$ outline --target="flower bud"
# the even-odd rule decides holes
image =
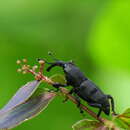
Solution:
[[[25,63],[27,63],[27,59],[25,59],[21,60]]]
[[[19,60],[16,61],[17,64],[21,64],[21,61]]]
[[[40,64],[44,64],[46,62],[44,60],[40,60],[39,63]]]

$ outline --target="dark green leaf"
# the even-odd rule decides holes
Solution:
[[[83,120],[79,121],[75,124],[72,126],[73,130],[91,130],[95,128],[101,127],[103,125],[97,121],[90,120],[86,119]],[[106,130],[105,128],[104,130]]]
[[[79,121],[75,124],[72,126],[73,130],[119,130],[115,125],[113,122],[107,120],[103,123],[97,121],[85,119],[80,121]]]
[[[61,83],[62,84],[66,84],[66,81],[64,76],[60,74],[56,74],[52,76],[51,75],[50,79],[55,82]]]
[[[35,81],[30,82],[25,85],[19,89],[10,101],[5,106],[0,112],[0,129],[9,129],[14,127],[31,118],[35,116],[47,107],[48,103],[55,97],[55,93],[49,92],[45,92],[44,88],[38,88],[40,82],[35,80]]]
[[[38,87],[40,83],[39,81],[35,80],[30,82],[29,82],[25,85],[19,89],[9,102],[0,110],[0,114],[1,113],[5,112],[11,109],[24,102],[30,97],[31,97],[34,92],[35,92]]]
[[[48,103],[55,97],[55,94],[50,92],[45,92],[43,93],[38,96],[31,98],[30,98],[25,102],[19,105],[18,105],[10,110],[2,114],[0,114],[0,129],[8,129],[13,128],[25,121],[26,121],[34,117],[35,116],[47,107]]]

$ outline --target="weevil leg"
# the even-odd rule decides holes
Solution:
[[[70,90],[72,91],[69,92],[69,94],[73,94],[74,93],[74,96],[77,102],[77,106],[80,110],[80,113],[83,114],[83,111],[81,107],[80,106],[81,102],[79,96],[75,93],[74,92],[78,91],[80,89],[78,88],[74,88]]]
[[[81,114],[83,114],[83,112],[84,112],[80,106],[81,105],[81,101],[78,95],[76,94],[74,94],[74,96],[77,102],[77,106],[79,109]]]
[[[49,92],[54,91],[54,92],[58,92],[60,87],[66,87],[67,85],[66,84],[54,83],[53,86],[54,88],[55,86],[56,90],[52,89],[49,90]]]
[[[73,94],[74,90],[74,88],[72,88],[69,92],[69,94]]]
[[[99,108],[99,112],[98,112],[97,116],[98,118],[101,114],[102,110],[102,105],[97,103],[87,103],[91,106],[94,107]]]
[[[102,109],[103,108],[100,108],[98,113],[97,116],[98,117],[101,115]]]
[[[73,94],[74,90],[74,88],[72,88],[69,92],[68,94]],[[63,101],[64,104],[68,99],[68,97],[65,97],[65,99]]]
[[[53,85],[57,90],[54,92],[58,92],[59,91],[59,87],[67,87],[69,85],[65,84],[55,83]],[[68,100],[67,96],[64,101],[63,99],[63,103],[64,103]]]
[[[111,101],[112,109],[113,114],[116,115],[117,115],[115,111],[115,106],[113,97],[111,95],[107,95],[108,99],[112,100]]]
[[[55,88],[64,87],[69,86],[66,84],[54,83],[53,85]]]

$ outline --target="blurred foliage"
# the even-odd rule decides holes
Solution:
[[[130,36],[129,38],[130,30],[130,7],[129,9],[130,1],[116,1],[110,4],[108,8],[107,7],[104,13],[103,11],[102,17],[96,19],[92,30],[91,31],[89,40],[89,45],[87,45],[87,49],[89,52],[90,56],[95,63],[95,67],[96,65],[99,70],[100,67],[100,72],[101,76],[100,78],[104,80],[103,83],[107,88],[107,89],[114,97],[116,101],[117,106],[117,110],[120,112],[127,107],[130,106],[130,102],[126,101],[126,97],[128,98],[130,97],[129,93],[130,87],[130,66],[130,60],[129,62],[130,56],[130,50],[129,52],[130,46]]]
[[[47,0],[49,1],[41,0],[11,0],[13,1],[5,0],[0,0],[0,56],[1,60],[0,65],[0,81],[1,85],[0,90],[1,107],[8,102],[8,101],[18,89],[18,87],[33,79],[30,75],[23,76],[16,73],[16,60],[20,58],[27,58],[32,63],[34,63],[38,57],[43,57],[50,61],[51,61],[50,57],[47,54],[48,51],[53,51],[56,55],[57,58],[64,60],[69,60],[73,59],[85,74],[102,88],[105,93],[109,93],[114,97],[116,104],[116,109],[118,113],[122,112],[125,108],[130,106],[129,98],[130,98],[129,92],[130,88],[130,68],[129,70],[130,62],[129,60],[130,54],[129,50],[130,46],[130,41],[129,37],[130,31],[130,0],[123,0],[125,1],[117,0],[114,1],[110,0],[82,0],[78,1],[62,0]],[[14,129],[17,130],[26,130],[30,129],[33,130],[38,129],[40,130],[44,128],[48,130],[71,130],[71,126],[77,121],[84,118],[80,114],[78,109],[74,105],[69,102],[62,104],[62,99],[56,98],[45,112],[32,120],[25,123]],[[62,73],[61,69],[57,68],[47,75],[51,76],[53,74],[58,73]]]

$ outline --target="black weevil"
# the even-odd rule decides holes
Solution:
[[[47,69],[47,71],[50,71],[53,67],[57,66],[62,67],[65,74],[65,79],[66,77],[67,84],[64,85],[57,83],[53,85],[56,88],[68,86],[72,86],[73,87],[69,93],[72,94],[74,93],[76,97],[78,103],[78,107],[79,107],[81,111],[79,112],[83,112],[80,107],[80,98],[81,98],[86,101],[87,101],[88,104],[93,107],[99,108],[99,111],[97,115],[99,117],[102,111],[107,115],[111,114],[110,113],[110,105],[109,98],[111,101],[111,103],[113,114],[116,114],[114,108],[114,101],[111,95],[107,95],[102,92],[92,81],[85,77],[85,76],[80,70],[72,61],[68,62],[61,61],[54,58],[54,57],[52,58],[56,61],[53,63],[46,63],[51,64]],[[52,56],[52,54],[50,53],[48,54]]]

